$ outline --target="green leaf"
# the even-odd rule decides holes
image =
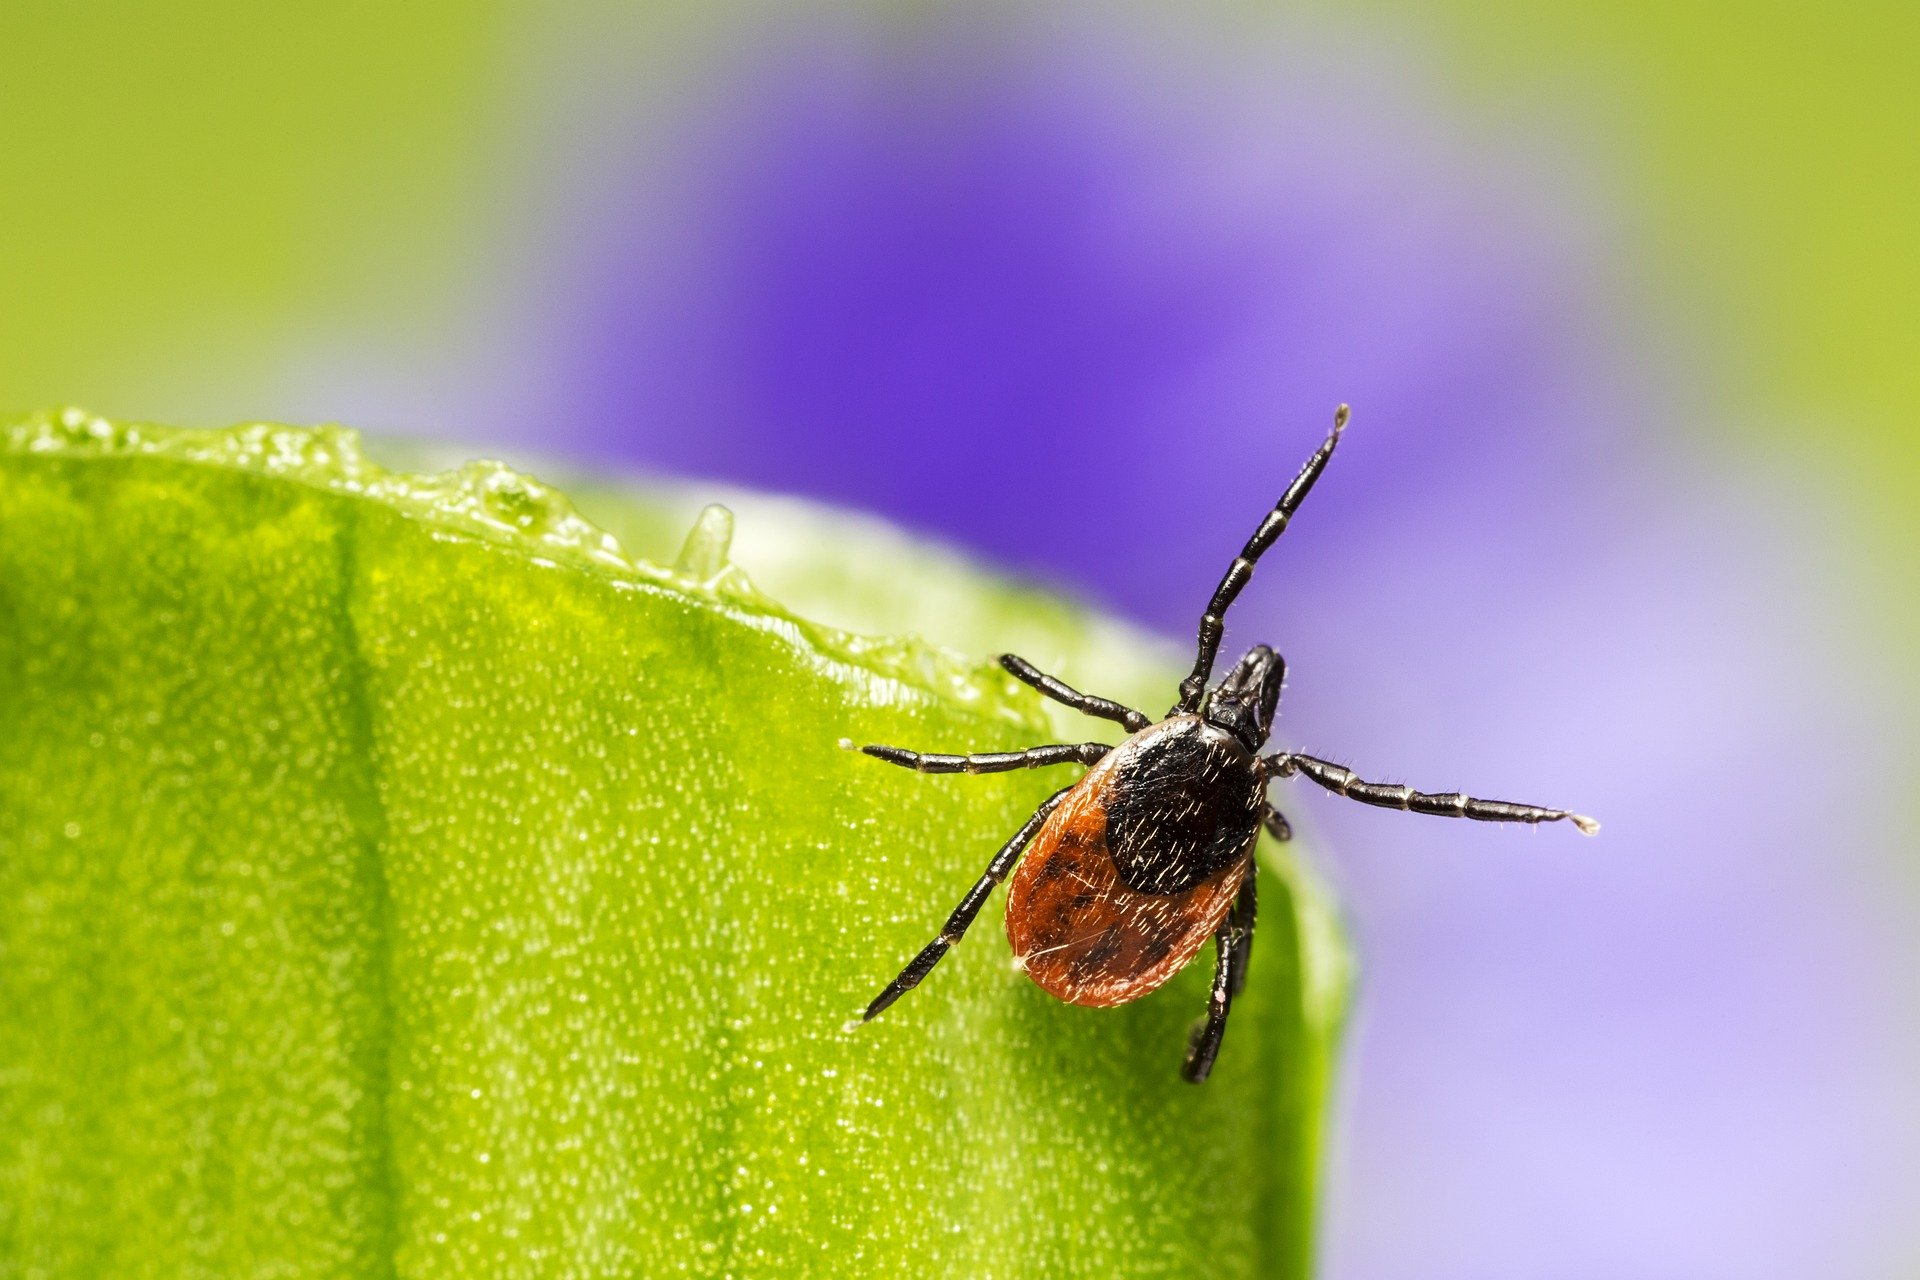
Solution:
[[[1161,992],[1117,1011],[1059,1005],[1011,970],[996,903],[927,984],[871,1025],[847,1021],[922,943],[1058,773],[924,779],[834,747],[839,738],[1000,750],[1052,736],[1050,712],[996,668],[920,641],[859,638],[776,607],[728,564],[718,515],[671,571],[633,560],[550,489],[493,463],[430,479],[388,473],[362,457],[350,432],[264,427],[206,433],[117,426],[71,412],[0,426],[0,1274],[24,1276],[1304,1275],[1329,1065],[1348,970],[1328,902],[1294,851],[1267,847],[1253,975],[1211,1083],[1188,1087],[1176,1067],[1208,978],[1204,959]],[[1069,679],[1125,695],[1169,688],[1160,655],[1115,627],[850,518],[747,503],[742,537],[780,544],[786,581],[845,616],[1026,649]],[[602,519],[657,543],[686,500],[596,487],[587,496]]]

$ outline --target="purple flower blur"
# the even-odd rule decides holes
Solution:
[[[1539,139],[1459,140],[1410,63],[1321,30],[1203,50],[1136,23],[834,28],[815,25],[724,83],[734,96],[690,141],[677,168],[642,167],[635,188],[681,195],[583,242],[548,345],[571,359],[548,389],[574,435],[537,442],[640,467],[703,474],[881,511],[1183,636],[1225,562],[1319,438],[1337,401],[1356,407],[1349,442],[1233,617],[1228,646],[1269,638],[1293,664],[1279,741],[1351,761],[1369,776],[1584,808],[1608,821],[1601,842],[1409,818],[1296,792],[1279,798],[1337,852],[1365,968],[1331,1208],[1327,1273],[1340,1277],[1809,1276],[1884,1268],[1909,1232],[1899,1191],[1920,1176],[1909,1082],[1920,1063],[1920,1026],[1888,1020],[1890,983],[1909,1009],[1916,948],[1878,889],[1874,822],[1805,803],[1829,791],[1876,794],[1877,766],[1847,748],[1884,737],[1845,675],[1798,659],[1823,647],[1818,557],[1766,532],[1758,477],[1685,468],[1652,385],[1683,382],[1684,357],[1621,325],[1606,210],[1573,193],[1598,185]]]
[[[1368,508],[1480,508],[1486,491],[1541,482],[1566,436],[1563,323],[1570,254],[1558,229],[1503,214],[1503,196],[1449,170],[1455,159],[1349,75],[1253,63],[1240,83],[1218,82],[1199,93],[1082,30],[1046,41],[940,28],[910,46],[818,41],[742,78],[753,86],[704,145],[693,175],[679,290],[662,292],[659,247],[623,236],[587,273],[596,281],[576,342],[589,448],[653,467],[729,478],[861,506],[952,537],[1006,563],[1077,586],[1146,621],[1183,629],[1207,578],[1319,438],[1336,402],[1351,398],[1372,441],[1325,500],[1319,523],[1355,537]],[[1430,479],[1449,457],[1472,460],[1442,488]]]

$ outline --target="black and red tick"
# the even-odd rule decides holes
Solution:
[[[1004,918],[1016,964],[1047,992],[1068,1003],[1106,1008],[1138,999],[1167,981],[1213,936],[1217,959],[1207,1012],[1191,1033],[1181,1074],[1192,1083],[1207,1079],[1219,1050],[1232,1000],[1244,984],[1255,921],[1255,845],[1262,826],[1281,841],[1291,836],[1287,821],[1265,796],[1268,780],[1298,774],[1337,794],[1379,807],[1490,821],[1536,823],[1567,820],[1588,836],[1599,830],[1594,820],[1564,810],[1365,782],[1338,764],[1289,750],[1263,755],[1282,688],[1285,662],[1271,647],[1255,646],[1213,687],[1208,686],[1229,608],[1325,468],[1347,424],[1348,408],[1342,405],[1329,435],[1255,531],[1214,592],[1199,625],[1196,660],[1167,716],[1157,722],[1120,703],[1078,692],[1011,653],[999,658],[1006,670],[1047,697],[1087,714],[1121,723],[1131,735],[1119,744],[1051,744],[1008,753],[946,755],[875,744],[859,748],[870,756],[925,773],[985,773],[1072,763],[1090,766],[1078,782],[1051,795],[999,851],[936,936],[868,1006],[863,1020],[871,1020],[920,983],[969,928],[992,890],[1015,868]]]

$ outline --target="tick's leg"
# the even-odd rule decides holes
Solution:
[[[923,773],[992,773],[1072,763],[1094,765],[1113,749],[1110,745],[1097,743],[1051,744],[1014,752],[963,754],[923,753],[900,747],[873,745],[857,747],[861,752],[875,758]],[[854,750],[851,740],[841,739],[841,746]]]
[[[1247,950],[1252,934],[1254,868],[1249,864],[1246,879],[1226,920],[1216,934],[1216,968],[1205,1017],[1193,1026],[1181,1074],[1187,1082],[1197,1084],[1208,1078],[1220,1048],[1232,1000],[1244,982]]]
[[[873,1019],[919,983],[948,951],[961,940],[994,888],[1003,880],[1053,810],[1072,788],[1068,787],[1055,793],[1040,805],[1034,814],[994,856],[983,875],[950,915],[939,933],[867,1007],[861,1021]]]
[[[1540,823],[1566,819],[1585,835],[1596,835],[1600,826],[1594,819],[1564,810],[1496,800],[1477,799],[1458,793],[1429,794],[1405,786],[1364,782],[1346,767],[1292,752],[1263,758],[1272,774],[1289,777],[1296,771],[1329,791],[1375,806],[1443,816],[1463,817],[1485,821]]]
[[[1219,1050],[1232,1000],[1231,974],[1234,963],[1235,944],[1232,940],[1230,926],[1224,925],[1216,934],[1216,968],[1206,1016],[1192,1028],[1181,1073],[1184,1080],[1195,1085],[1204,1082],[1210,1074]]]
[[[1235,953],[1235,961],[1230,976],[1230,995],[1237,997],[1244,988],[1251,955],[1251,950],[1256,917],[1256,895],[1257,863],[1249,866],[1246,879],[1229,916],[1229,923],[1236,923],[1241,933],[1241,941]]]
[[[1276,841],[1285,842],[1290,841],[1292,837],[1291,827],[1284,815],[1276,808],[1269,804],[1263,807],[1263,822],[1268,832]]]
[[[1349,407],[1342,405],[1337,408],[1331,432],[1265,518],[1229,568],[1211,598],[1199,625],[1196,658],[1191,674],[1181,682],[1177,712],[1198,711],[1223,634],[1225,614],[1251,576],[1255,564],[1284,531],[1291,518],[1324,469],[1348,421]]]
[[[1144,714],[1111,700],[1083,693],[1044,673],[1019,656],[1010,653],[1000,655],[999,661],[1007,671],[1045,696],[1088,715],[1119,722],[1131,733],[1138,732],[1153,723]]]

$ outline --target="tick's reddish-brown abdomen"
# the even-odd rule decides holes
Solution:
[[[1140,998],[1173,977],[1219,927],[1246,876],[1244,857],[1185,892],[1168,895],[1143,894],[1124,885],[1107,845],[1105,800],[1117,758],[1112,755],[1088,772],[1048,818],[1011,880],[1005,922],[1016,963],[1037,984],[1063,1002],[1105,1008]]]

